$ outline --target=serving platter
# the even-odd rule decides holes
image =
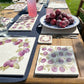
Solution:
[[[68,29],[76,27],[79,23],[80,22],[78,18],[76,16],[72,15],[69,15],[74,19],[74,23],[64,28],[59,27],[55,25],[55,26],[52,25],[45,22],[45,19],[46,15],[45,15],[41,17],[40,22],[44,27],[45,25],[45,28],[56,29],[63,29],[61,30],[66,29]]]

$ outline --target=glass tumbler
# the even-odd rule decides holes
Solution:
[[[27,4],[28,12],[30,17],[36,17],[37,15],[37,11],[36,4],[36,0],[27,0]]]

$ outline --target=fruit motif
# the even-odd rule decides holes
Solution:
[[[50,69],[54,72],[57,72],[57,67],[53,67]]]
[[[48,14],[50,15],[46,15],[45,22],[50,24],[53,25],[57,25],[59,27],[64,28],[68,26],[69,25],[73,24],[74,23],[74,19],[69,15],[65,13],[62,13],[60,9],[57,9],[54,13],[54,10],[53,13]]]

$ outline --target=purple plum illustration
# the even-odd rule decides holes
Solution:
[[[53,67],[50,69],[54,72],[57,72],[57,67]]]
[[[61,50],[61,47],[57,47],[57,50]]]
[[[68,52],[65,54],[68,56],[72,56],[72,53]]]
[[[73,60],[71,58],[67,58],[66,60],[67,62],[71,62]]]
[[[12,40],[8,39],[4,42],[6,43],[10,43],[11,41]]]
[[[52,57],[56,57],[56,54],[54,53],[51,54]]]
[[[25,52],[21,51],[17,54],[20,56],[24,56]]]
[[[41,63],[45,63],[46,61],[46,59],[44,57],[41,61]]]
[[[29,48],[25,48],[23,51],[25,53],[27,53],[31,50]]]
[[[62,64],[64,63],[64,60],[60,58],[59,58],[58,62]]]
[[[73,66],[69,69],[73,72],[77,71],[75,70],[77,69]]]
[[[44,51],[46,52],[43,52],[44,57],[45,56],[48,55],[48,52]]]
[[[49,49],[47,50],[51,52],[53,49],[51,48],[47,48]]]
[[[48,49],[45,47],[41,49],[44,51]]]
[[[29,43],[24,43],[23,45],[24,47],[28,47],[29,45]]]
[[[59,56],[63,56],[63,52],[59,52]]]
[[[60,72],[65,72],[65,68],[61,66],[62,67],[59,67]]]
[[[43,70],[43,66],[42,65],[37,68],[38,71],[42,71]]]
[[[67,48],[66,47],[61,49],[64,51],[67,51]]]
[[[48,63],[49,64],[53,64],[55,62],[53,60],[49,60]]]
[[[0,45],[4,44],[2,43],[4,42],[0,42]]]

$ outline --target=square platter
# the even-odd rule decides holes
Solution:
[[[30,58],[31,54],[34,44],[36,38],[34,37],[23,37],[25,38],[17,37],[12,37],[6,38],[0,37],[0,75],[13,76],[21,76],[25,75],[25,72]]]
[[[79,74],[75,58],[72,46],[48,46],[44,45],[46,46],[41,46],[39,53],[39,54],[36,67],[35,71],[35,75],[38,76],[45,76],[43,77],[48,76],[57,76],[55,77],[62,76],[73,77],[77,77]]]
[[[32,31],[32,29],[35,23],[38,16],[37,14],[37,16],[32,18],[31,16],[30,18],[28,14],[24,14],[22,15],[21,15],[19,19],[9,28],[9,31]]]
[[[9,18],[3,17],[1,21],[3,24],[8,25],[11,21],[12,23],[12,19],[14,18]]]
[[[27,5],[25,4],[13,4],[9,6],[4,9],[9,10],[19,11],[23,10]]]

